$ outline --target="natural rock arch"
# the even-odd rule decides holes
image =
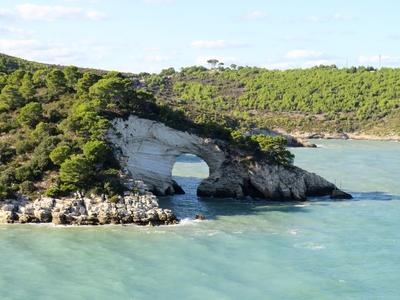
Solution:
[[[172,170],[178,156],[185,154],[192,154],[197,156],[205,161],[209,168],[210,177],[216,176],[222,165],[225,159],[225,153],[210,139],[204,139],[186,132],[175,130],[155,121],[139,118],[135,116],[130,116],[127,120],[117,119],[113,120],[113,125],[108,135],[109,139],[120,151],[120,155],[119,160],[133,178],[142,180],[157,194],[162,195],[175,193],[176,186],[172,178]]]
[[[271,164],[264,160],[246,156],[230,148],[226,143],[216,140],[201,137],[185,132],[173,129],[159,122],[132,116],[126,119],[117,118],[112,121],[112,126],[108,133],[108,139],[116,148],[120,163],[131,176],[135,179],[143,180],[150,188],[154,192],[159,195],[174,194],[178,189],[172,178],[172,169],[177,157],[186,153],[193,154],[204,160],[209,168],[209,176],[200,183],[197,192],[199,196],[228,197],[237,197],[250,196],[278,200],[305,200],[307,196],[330,195],[334,192],[336,197],[339,191],[337,187],[316,174],[308,172],[297,167],[286,167],[275,164]]]

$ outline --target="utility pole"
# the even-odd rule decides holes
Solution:
[[[379,58],[379,69],[381,69],[382,65],[381,66],[382,61],[382,57],[380,53]]]

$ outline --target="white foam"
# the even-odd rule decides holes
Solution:
[[[293,245],[297,248],[303,248],[313,250],[322,250],[326,248],[323,244],[320,244],[312,242],[306,242],[308,243],[297,244]]]

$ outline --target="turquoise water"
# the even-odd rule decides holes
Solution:
[[[320,197],[303,204],[281,204],[262,201],[200,200],[194,195],[199,176],[207,176],[207,166],[190,157],[177,163],[173,173],[188,193],[184,195],[161,199],[161,205],[174,208],[180,218],[192,217],[197,213],[204,213],[209,220],[204,222],[184,221],[182,225],[155,228],[130,226],[86,227],[56,227],[41,225],[0,225],[0,299],[308,299],[400,299],[400,143],[352,141],[318,141],[322,148],[312,149],[295,149],[296,164],[319,173],[354,194],[355,199],[351,201],[331,201]]]

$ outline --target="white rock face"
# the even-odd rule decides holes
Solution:
[[[209,177],[203,180],[198,187],[197,195],[207,197],[242,197],[249,196],[274,200],[306,200],[307,196],[331,195],[338,190],[336,186],[317,175],[293,166],[286,167],[272,163],[262,157],[256,157],[234,149],[228,144],[221,141],[201,138],[195,135],[173,129],[161,123],[133,116],[126,119],[114,119],[112,128],[108,133],[108,140],[114,144],[120,162],[135,180],[143,180],[151,190],[160,195],[173,194],[177,188],[172,179],[172,169],[177,157],[182,154],[194,154],[201,158],[208,164],[210,172]],[[336,198],[348,198],[352,196],[342,192]]]
[[[130,115],[129,119],[113,119],[112,126],[108,134],[108,140],[121,150],[121,155],[120,160],[125,168],[128,170],[134,179],[142,180],[148,185],[150,189],[161,195],[169,194],[173,194],[174,190],[172,176],[172,169],[177,157],[183,154],[194,154],[201,158],[208,164],[210,172],[210,176],[216,176],[225,158],[225,154],[209,139],[204,139],[186,132],[179,131],[166,126],[164,124]]]
[[[161,225],[176,224],[178,221],[170,209],[163,209],[159,207],[157,199],[153,194],[147,192],[143,195],[135,194],[130,194],[123,197],[119,197],[117,201],[111,202],[105,198],[97,196],[89,196],[83,197],[77,194],[76,197],[68,198],[56,199],[44,197],[31,202],[26,199],[10,199],[0,202],[0,223],[53,223],[57,225],[92,225],[115,224],[128,224],[132,223],[140,225]]]

